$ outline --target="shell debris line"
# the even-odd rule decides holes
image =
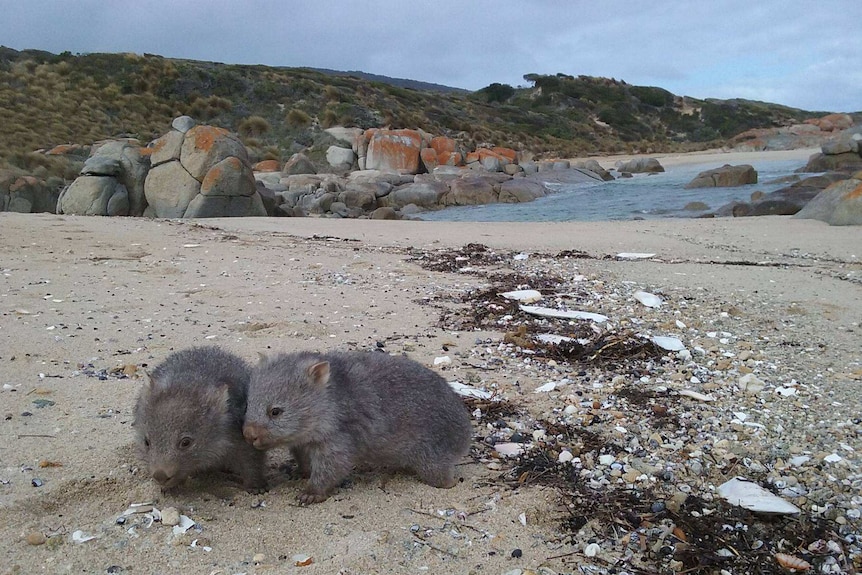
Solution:
[[[853,573],[862,569],[862,460],[862,419],[852,387],[833,387],[843,374],[861,373],[858,348],[843,367],[822,358],[816,341],[806,342],[805,323],[771,308],[772,304],[753,293],[742,298],[704,289],[641,284],[635,280],[640,265],[667,265],[652,254],[629,253],[592,257],[582,252],[534,253],[525,261],[476,243],[457,250],[410,253],[424,268],[469,276],[472,289],[439,294],[425,302],[439,311],[438,327],[448,332],[477,332],[473,347],[451,353],[450,371],[494,395],[494,401],[468,400],[480,427],[481,441],[472,456],[512,490],[540,484],[558,490],[561,500],[563,543],[548,563],[556,572],[588,568],[590,573],[757,573],[785,568],[830,573]],[[609,260],[625,272],[625,282],[607,270]],[[541,307],[529,302],[534,291],[541,294]]]

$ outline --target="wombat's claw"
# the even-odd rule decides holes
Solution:
[[[324,501],[328,498],[326,495],[314,492],[303,492],[299,494],[298,493],[297,498],[298,502],[302,505],[308,505]]]

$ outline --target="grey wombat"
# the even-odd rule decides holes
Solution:
[[[140,453],[154,479],[166,490],[172,489],[185,481],[191,474],[226,467],[240,475],[247,491],[260,492],[266,489],[264,473],[265,455],[244,442],[242,431],[250,369],[244,359],[212,346],[192,348],[174,353],[152,371],[137,400],[134,425],[137,434]]]
[[[423,482],[436,487],[449,488],[456,484],[454,464],[468,452],[472,431],[469,415],[465,405],[441,376],[406,357],[368,352],[335,352],[322,354],[303,352],[264,358],[252,371],[244,429],[246,440],[261,450],[283,445],[290,448],[303,475],[309,477],[308,487],[297,498],[304,504],[323,501],[348,475],[355,464],[414,471]]]

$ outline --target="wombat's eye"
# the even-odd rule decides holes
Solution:
[[[188,448],[192,443],[192,438],[188,437],[183,437],[180,441],[179,443],[179,447],[183,449]]]
[[[268,416],[271,418],[277,417],[281,415],[284,411],[283,408],[277,407],[271,407],[268,411]]]

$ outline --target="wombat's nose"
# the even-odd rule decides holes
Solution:
[[[172,477],[167,470],[163,469],[158,469],[153,471],[153,478],[161,485],[165,485],[171,481]]]
[[[243,427],[243,434],[247,442],[256,447],[260,447],[267,436],[266,430],[260,425],[252,423],[246,423]]]

